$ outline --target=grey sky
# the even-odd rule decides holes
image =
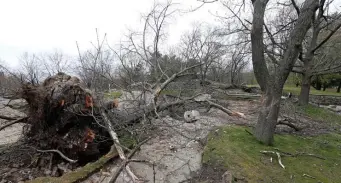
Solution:
[[[89,42],[95,40],[95,28],[97,28],[101,34],[108,33],[108,40],[110,44],[118,43],[129,28],[133,30],[140,28],[141,22],[141,13],[145,13],[150,10],[155,0],[0,0],[0,59],[4,60],[12,66],[18,65],[18,57],[24,52],[36,53],[49,52],[58,49],[69,55],[76,55],[77,53],[75,42],[78,41],[82,50],[89,48],[90,46]],[[195,12],[180,15],[171,20],[168,31],[168,36],[167,45],[171,45],[177,43],[182,33],[192,28],[193,22],[208,22],[212,23],[215,18],[208,11],[217,12],[221,15],[227,11],[221,9],[220,3],[211,3],[204,6]],[[202,4],[196,0],[173,0],[173,3],[180,3],[177,7],[184,10],[197,7]],[[335,0],[332,9],[340,10],[341,0]],[[166,0],[158,0],[162,2]]]
[[[55,0],[0,0],[0,58],[13,66],[18,64],[18,57],[25,51],[33,53],[47,52],[57,49],[71,55],[77,55],[77,49],[74,41],[78,41],[82,49],[90,48],[89,42],[95,39],[95,28],[99,29],[100,33],[107,33],[109,42],[113,43],[118,42],[127,31],[127,28],[133,29],[137,29],[141,23],[140,15],[149,11],[155,0]],[[196,12],[179,16],[171,22],[168,31],[169,36],[168,43],[173,44],[177,42],[183,32],[191,28],[192,23],[198,21],[210,21],[214,19],[208,11],[218,4],[214,4],[205,6]],[[187,9],[201,5],[196,0],[180,0],[172,2],[181,2],[178,8]]]

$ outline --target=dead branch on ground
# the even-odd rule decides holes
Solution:
[[[62,158],[71,163],[75,163],[79,160],[74,160],[69,158],[63,154],[63,153],[58,150],[53,149],[51,150],[42,150],[36,149],[37,152],[48,153],[55,153],[59,154]]]
[[[22,123],[26,121],[28,118],[29,117],[25,117],[23,118],[17,119],[11,122],[9,122],[9,123],[4,125],[0,127],[0,131],[8,127],[18,123]]]

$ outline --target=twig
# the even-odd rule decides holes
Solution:
[[[21,118],[11,122],[0,127],[0,131],[14,124],[23,122],[24,121],[29,117],[23,117],[25,118]]]
[[[307,174],[303,174],[303,177],[308,177],[314,179],[315,179],[317,178]]]
[[[247,117],[242,113],[233,111],[228,109],[224,107],[209,100],[204,100],[208,103],[209,103],[210,106],[217,108],[221,110],[231,116],[236,116],[242,118],[246,119],[245,118]]]
[[[157,182],[156,181],[156,175],[155,166],[155,162],[153,162],[153,183]]]
[[[269,151],[260,151],[261,153],[266,154],[273,154],[277,155],[278,161],[280,166],[284,169],[285,169],[285,167],[282,162],[281,159],[280,153],[279,152]]]
[[[10,117],[6,116],[0,115],[0,119],[11,120],[17,120],[17,118]]]
[[[301,152],[294,154],[287,152],[285,152],[277,148],[273,148],[276,150],[286,156],[292,157],[303,156],[311,156],[319,159],[326,160],[326,158],[319,156],[314,154]]]
[[[73,160],[67,157],[61,152],[58,150],[53,149],[51,150],[42,150],[36,149],[37,152],[47,153],[48,152],[52,152],[57,153],[64,159],[70,162],[71,163],[75,163],[79,160]]]
[[[247,132],[249,134],[253,136],[253,134],[249,131],[246,129],[245,128],[245,132]]]
[[[277,125],[284,125],[288,126],[292,128],[296,131],[300,131],[302,129],[289,122],[288,123],[286,119],[285,119],[283,120],[278,121]]]
[[[127,163],[131,162],[130,161],[129,159],[135,154],[140,147],[142,145],[147,142],[150,138],[147,139],[141,142],[128,154],[126,159],[124,159],[120,166],[116,171],[111,178],[110,177],[109,183],[114,183],[118,177],[120,173],[123,169],[124,167],[128,168]],[[137,178],[135,175],[129,175],[131,176],[135,176]],[[137,180],[136,178],[135,181]]]
[[[280,153],[276,152],[277,158],[278,156],[278,161],[282,168],[285,169],[285,167],[282,163]]]

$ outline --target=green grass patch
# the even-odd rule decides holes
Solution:
[[[336,90],[336,89],[331,88],[327,88],[326,91],[318,90],[314,89],[316,88],[311,87],[310,92],[310,94],[315,95],[326,95],[337,96],[341,96],[341,93],[337,93]],[[290,92],[295,95],[299,95],[301,90],[301,88],[300,86],[298,87],[290,85],[285,85],[283,89],[283,92]],[[249,87],[259,87],[259,85],[246,85]]]
[[[232,126],[228,126],[209,133],[207,145],[204,150],[202,162],[206,165],[211,166],[222,166],[233,173],[234,177],[239,178],[243,178],[248,182],[298,182],[302,183],[315,182],[340,182],[341,174],[341,135],[337,134],[331,134],[312,137],[306,137],[290,135],[275,135],[275,145],[272,147],[263,145],[254,139],[254,137],[246,132],[244,127]],[[272,155],[273,159],[272,164],[270,161],[270,155],[264,155],[259,152],[267,149],[273,151],[275,147],[285,152],[295,153],[299,152],[312,153],[327,159],[325,160],[319,159],[315,157],[308,156],[288,157],[282,156],[282,162],[285,166],[285,169],[279,166],[276,155]],[[315,179],[303,176],[305,174],[315,177]]]
[[[317,90],[315,88],[311,87],[310,92],[310,94],[317,95],[328,95],[337,96],[341,96],[341,93],[337,93],[336,90],[337,89],[329,88],[325,90],[327,91]],[[292,86],[284,86],[284,89],[282,89],[286,92],[290,92],[294,94],[295,95],[299,95],[301,90],[301,88],[300,87]]]
[[[105,95],[103,95],[107,98],[118,98],[122,96],[122,93],[118,91],[114,91],[114,92],[105,93]]]
[[[315,120],[322,121],[323,121],[330,124],[336,124],[341,125],[341,116],[335,113],[323,108],[315,106],[308,104],[310,105],[302,106],[298,106],[298,110],[305,115]]]

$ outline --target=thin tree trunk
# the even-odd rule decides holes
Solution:
[[[300,94],[299,99],[299,104],[302,105],[307,105],[309,102],[309,97],[311,85],[311,78],[312,80],[311,71],[311,59],[310,59],[312,55],[308,55],[310,56],[304,61],[304,69],[305,71],[303,75],[302,76],[302,81]]]
[[[307,74],[302,75],[302,81],[300,94],[299,99],[299,104],[302,105],[307,105],[309,102],[309,98],[311,83],[311,76],[306,73]]]
[[[341,81],[340,79],[339,84],[337,89],[337,93],[340,93],[341,87]]]

